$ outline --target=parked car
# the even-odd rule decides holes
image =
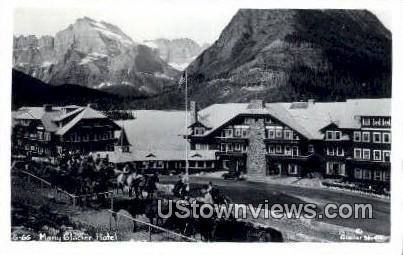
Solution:
[[[234,171],[230,171],[228,172],[223,174],[222,177],[226,180],[235,180],[240,181],[245,180],[245,178],[241,172]]]

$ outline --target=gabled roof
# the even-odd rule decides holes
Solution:
[[[69,122],[65,125],[56,131],[56,134],[59,135],[63,135],[66,133],[78,123],[82,120],[85,119],[107,119],[107,117],[101,113],[95,110],[88,106],[86,107],[85,107],[83,111],[82,111],[75,117]]]
[[[131,146],[130,142],[129,142],[126,134],[125,129],[122,128],[122,130],[120,132],[119,138],[117,144],[119,146]]]
[[[69,106],[56,107],[52,107],[52,110],[45,111],[44,107],[22,107],[14,114],[13,118],[16,120],[40,120],[45,130],[51,132],[56,132],[56,134],[63,135],[74,126],[82,119],[104,119],[108,117],[88,106],[86,107],[81,107],[73,105],[67,105]],[[60,121],[67,122],[64,126],[61,127],[58,125]],[[69,112],[66,112],[68,108]]]
[[[205,137],[224,125],[237,116],[244,114],[268,114],[295,130],[308,139],[322,139],[323,135],[321,129],[333,122],[337,122],[340,128],[359,128],[360,125],[358,116],[391,116],[391,100],[387,98],[385,99],[353,99],[342,102],[308,102],[286,103],[269,103],[265,104],[265,108],[259,109],[247,109],[248,103],[215,104],[203,109],[199,113],[199,122],[212,129],[206,131],[204,135]]]

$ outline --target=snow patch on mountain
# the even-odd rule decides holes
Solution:
[[[79,65],[83,65],[88,64],[99,59],[109,57],[105,54],[95,52],[91,52],[93,53],[90,53],[84,58],[80,61]]]

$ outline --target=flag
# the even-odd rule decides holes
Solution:
[[[178,87],[181,88],[182,88],[183,84],[187,83],[186,82],[186,77],[187,79],[186,75],[186,71],[185,70],[182,74],[178,83]]]

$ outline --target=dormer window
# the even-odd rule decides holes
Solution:
[[[194,132],[195,135],[203,135],[205,130],[203,127],[195,127]]]
[[[362,118],[362,125],[365,126],[370,126],[371,123],[370,118]]]
[[[326,140],[333,140],[333,132],[331,131],[326,131]]]

